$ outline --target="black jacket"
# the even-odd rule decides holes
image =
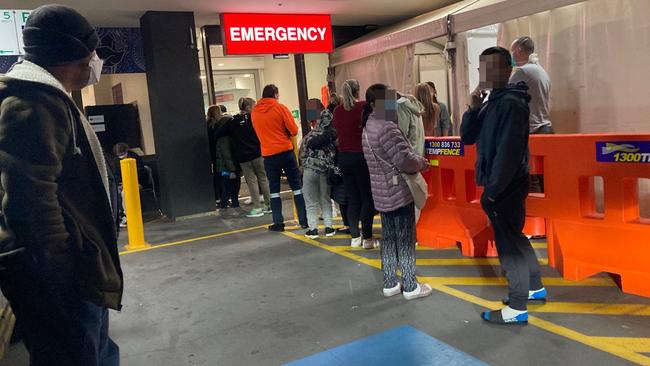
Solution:
[[[253,127],[250,113],[246,114],[237,114],[229,121],[215,131],[215,137],[218,138],[225,136],[229,136],[231,140],[232,150],[234,159],[239,163],[245,163],[261,157],[261,151],[260,142]]]
[[[530,97],[527,92],[528,88],[524,82],[491,92],[487,102],[478,110],[469,110],[464,114],[461,129],[461,140],[468,145],[477,144],[476,178],[477,184],[484,186],[487,197],[497,201],[509,186],[527,178],[529,173],[528,163],[529,159],[528,141],[529,135],[529,109],[528,104]]]
[[[118,255],[115,224],[112,217],[110,204],[78,111],[69,97],[59,90],[47,85],[0,76],[0,170],[3,193],[2,201],[3,227],[13,232],[16,243],[27,249],[26,267],[40,283],[33,285],[48,289],[58,296],[79,296],[98,305],[120,309],[123,287],[123,278]],[[11,281],[10,274],[2,281]]]

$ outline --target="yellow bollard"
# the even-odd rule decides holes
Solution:
[[[136,163],[135,159],[127,158],[120,161],[122,177],[122,183],[124,195],[124,201],[127,220],[127,227],[129,243],[126,248],[128,250],[134,250],[146,248],[151,245],[145,242],[144,235],[138,180]]]

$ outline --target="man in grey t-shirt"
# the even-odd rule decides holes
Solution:
[[[549,134],[554,133],[549,116],[550,79],[546,71],[538,64],[538,60],[534,52],[534,43],[530,37],[526,36],[519,38],[512,43],[511,52],[516,63],[517,68],[510,78],[510,82],[515,84],[522,81],[528,85],[531,98],[529,105],[530,111],[530,134]]]

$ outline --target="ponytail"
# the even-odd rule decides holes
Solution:
[[[346,111],[351,111],[357,101],[356,94],[357,96],[360,90],[359,82],[354,79],[348,79],[343,84],[343,106]]]

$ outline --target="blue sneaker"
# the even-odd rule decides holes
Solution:
[[[482,319],[490,323],[504,325],[524,325],[528,323],[528,311],[524,312],[512,318],[503,319],[502,310],[497,310],[495,311],[487,311],[482,313]]]

